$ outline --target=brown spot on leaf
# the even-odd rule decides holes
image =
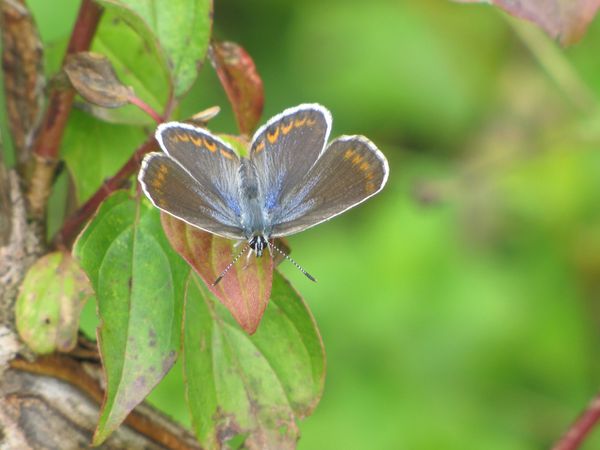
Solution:
[[[155,347],[157,343],[156,338],[156,332],[151,328],[150,328],[148,333],[149,337],[148,345],[151,347]]]
[[[216,425],[217,438],[218,442],[224,443],[245,432],[237,422],[234,414],[230,413],[225,413],[219,405],[216,411],[212,418]]]

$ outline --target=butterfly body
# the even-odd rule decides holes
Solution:
[[[327,144],[331,127],[331,113],[319,104],[304,104],[286,110],[271,119],[257,131],[252,139],[248,157],[239,157],[229,145],[208,131],[185,123],[172,122],[159,125],[155,136],[164,153],[153,153],[146,155],[138,178],[145,194],[159,209],[195,227],[230,239],[245,240],[257,256],[261,256],[265,248],[271,248],[271,239],[297,233],[338,215],[378,193],[386,183],[389,171],[387,160],[372,142],[362,136],[342,136]]]
[[[240,211],[239,216],[239,222],[245,237],[251,245],[252,239],[258,236],[268,238],[270,234],[269,218],[264,203],[263,187],[260,184],[257,176],[256,169],[252,161],[246,158],[241,158],[238,174]],[[255,250],[252,244],[250,247]]]

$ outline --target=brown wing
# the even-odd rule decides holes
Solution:
[[[291,192],[303,178],[324,150],[331,127],[331,115],[327,109],[317,104],[304,104],[288,109],[270,119],[267,123],[258,130],[253,138],[250,153],[250,158],[256,168],[257,176],[261,183],[265,211],[268,215],[280,203],[281,199]]]
[[[389,170],[386,158],[371,141],[362,136],[342,136],[331,143],[309,172],[293,191],[283,199],[279,208],[272,213],[272,236],[277,237],[293,234],[332,218],[357,205],[379,192],[387,181]]]

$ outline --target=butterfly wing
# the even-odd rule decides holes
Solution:
[[[215,234],[234,239],[240,239],[244,237],[240,224],[240,205],[237,184],[237,171],[240,164],[239,158],[231,148],[217,137],[202,129],[183,123],[172,122],[158,126],[156,134],[157,140],[165,153],[153,153],[146,156],[138,178],[145,193],[158,208],[192,225]]]
[[[362,136],[342,136],[331,143],[303,179],[292,191],[283,198],[280,205],[272,214],[272,237],[278,237],[292,234],[321,223],[359,204],[380,191],[388,179],[389,167],[386,158],[371,141]]]
[[[331,115],[327,109],[317,104],[304,104],[288,109],[271,119],[254,134],[250,151],[250,158],[256,168],[257,178],[261,181],[265,212],[269,215],[280,203],[300,182],[324,150],[331,128]]]

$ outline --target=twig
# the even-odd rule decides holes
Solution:
[[[137,96],[133,95],[128,98],[128,102],[134,105],[147,114],[158,124],[164,121],[164,118],[149,105]]]
[[[10,364],[12,368],[30,373],[48,376],[67,382],[86,394],[98,404],[102,402],[104,394],[98,382],[82,366],[79,362],[65,355],[54,355],[38,357],[35,361],[31,362],[21,359],[13,359]],[[184,430],[176,427],[155,411],[151,410],[143,405],[139,405],[125,420],[125,424],[166,448],[182,450],[200,450],[200,445]]]
[[[555,445],[552,450],[575,450],[581,445],[589,433],[600,420],[600,394],[598,394],[590,403],[585,411],[580,415],[563,436]]]
[[[66,90],[56,90],[52,92],[40,129],[33,147],[32,170],[28,182],[27,196],[29,205],[29,213],[32,218],[40,221],[44,220],[47,202],[50,192],[54,174],[58,161],[58,155],[61,141],[75,93],[72,89]],[[92,0],[82,0],[80,8],[67,49],[65,57],[72,53],[88,50],[96,30],[101,14],[101,8]]]
[[[128,178],[136,172],[144,155],[149,152],[154,150],[157,146],[154,135],[151,135],[135,152],[132,156],[121,168],[114,176],[105,181],[101,187],[96,191],[94,195],[79,208],[66,220],[61,229],[54,238],[53,242],[54,246],[61,248],[66,248],[72,245],[77,235],[85,223],[95,212],[98,207],[107,196],[124,186],[128,180]]]

